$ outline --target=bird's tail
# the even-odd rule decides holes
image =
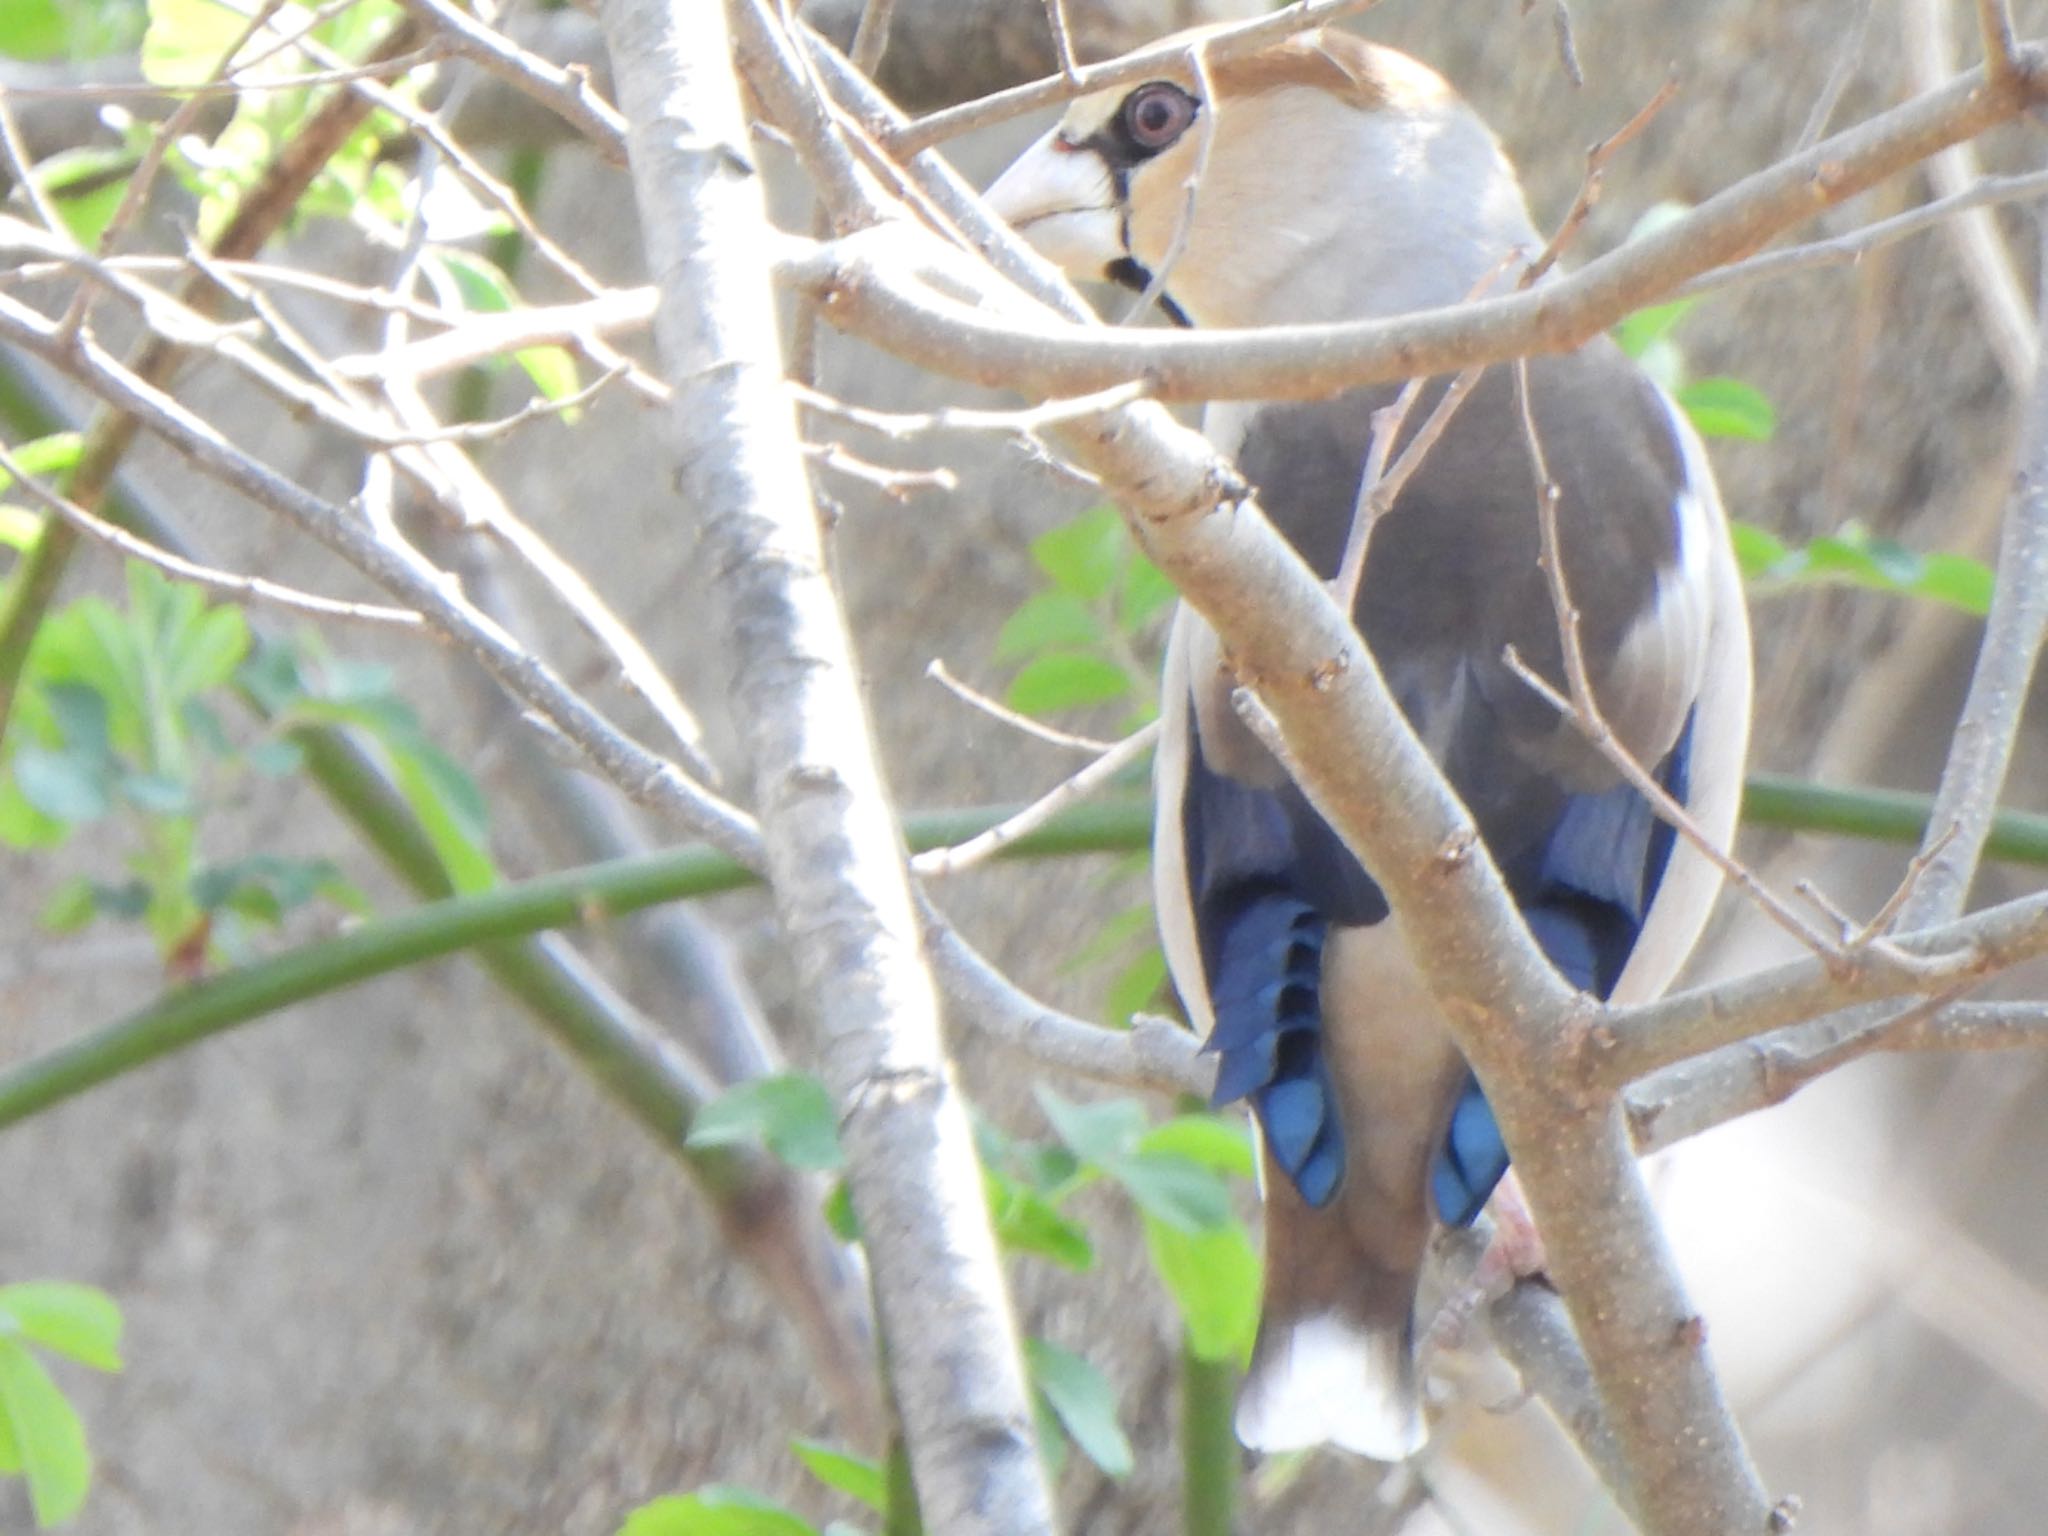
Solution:
[[[1412,1318],[1417,1272],[1403,1261],[1390,1269],[1386,1254],[1371,1252],[1347,1219],[1345,1190],[1331,1207],[1310,1208],[1268,1168],[1266,1225],[1266,1292],[1251,1365],[1238,1398],[1235,1425],[1239,1440],[1249,1448],[1273,1453],[1329,1443],[1378,1461],[1400,1462],[1424,1444],[1425,1430],[1412,1355]]]

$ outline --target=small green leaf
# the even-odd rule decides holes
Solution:
[[[98,760],[110,758],[111,750],[109,715],[105,698],[98,690],[81,684],[53,683],[42,689],[43,697],[66,748],[84,758]]]
[[[993,1169],[985,1167],[985,1187],[999,1244],[1008,1251],[1037,1254],[1075,1272],[1086,1272],[1092,1267],[1095,1253],[1084,1229],[1064,1215],[1038,1191]]]
[[[1146,1127],[1144,1109],[1133,1100],[1115,1099],[1084,1104],[1068,1100],[1051,1088],[1040,1083],[1033,1091],[1050,1124],[1063,1142],[1082,1160],[1101,1166],[1133,1150]]]
[[[828,1228],[842,1241],[850,1244],[862,1241],[862,1235],[848,1185],[843,1178],[836,1181],[823,1203],[822,1212]]]
[[[1167,982],[1168,972],[1163,950],[1155,944],[1148,947],[1118,970],[1112,979],[1106,995],[1105,1005],[1108,1021],[1119,1026],[1126,1024],[1134,1014],[1147,1008],[1158,995]]]
[[[1701,435],[1710,438],[1736,438],[1753,441],[1769,441],[1776,431],[1776,414],[1768,398],[1753,385],[1728,377],[1712,377],[1691,381],[1676,391],[1677,400]]]
[[[1190,1232],[1148,1217],[1143,1221],[1147,1248],[1155,1270],[1176,1302],[1188,1334],[1190,1346],[1198,1358],[1209,1361],[1248,1361],[1257,1328],[1261,1269],[1259,1259],[1242,1225],[1234,1222],[1211,1230]]]
[[[1753,580],[1766,574],[1787,557],[1787,546],[1768,531],[1755,524],[1731,519],[1729,526],[1735,554],[1745,580]]]
[[[561,346],[543,346],[520,349],[513,358],[526,374],[538,394],[547,401],[558,402],[574,395],[581,386],[579,371],[573,354]],[[573,424],[580,412],[574,408],[559,413],[563,422]]]
[[[238,608],[218,605],[201,613],[180,612],[164,638],[164,685],[176,705],[228,682],[249,652],[250,636],[247,620]]]
[[[149,0],[149,25],[144,37],[141,62],[145,79],[156,85],[197,84],[210,78],[222,63],[225,55],[248,28],[247,18],[216,0]]]
[[[65,881],[44,905],[40,917],[43,927],[54,933],[71,933],[87,927],[97,914],[93,883],[85,877],[78,876]]]
[[[1006,663],[1052,650],[1085,649],[1098,645],[1103,641],[1102,624],[1088,604],[1070,592],[1056,588],[1039,592],[1020,605],[1000,629],[995,644],[995,659]]]
[[[1093,706],[1123,697],[1131,691],[1131,680],[1120,667],[1098,656],[1081,652],[1059,652],[1037,657],[1020,670],[1007,691],[1006,700],[1013,709],[1025,714],[1040,715]]]
[[[132,805],[148,814],[160,816],[182,816],[192,814],[196,805],[190,785],[174,777],[161,774],[136,773],[121,776],[117,784],[120,795]]]
[[[475,781],[448,755],[419,737],[407,738],[387,734],[382,738],[392,757],[395,780],[434,846],[458,892],[471,893],[489,888],[497,883],[497,873],[486,846],[487,807]]]
[[[83,434],[67,431],[36,438],[10,448],[9,453],[25,474],[44,481],[75,468],[83,448]],[[0,491],[13,486],[13,476],[6,469],[0,469]]]
[[[124,1322],[118,1304],[105,1292],[95,1287],[69,1282],[24,1282],[0,1286],[0,1326],[11,1325],[12,1331],[42,1347],[101,1371],[121,1371],[119,1348]]]
[[[30,743],[16,750],[12,764],[14,780],[31,807],[56,821],[75,824],[96,820],[107,812],[110,802],[103,761],[70,751],[54,751]]]
[[[791,1167],[829,1172],[843,1163],[833,1105],[822,1084],[811,1075],[793,1072],[750,1080],[725,1091],[700,1111],[686,1139],[686,1146],[702,1148],[759,1142]]]
[[[631,1513],[616,1536],[817,1536],[814,1526],[771,1501],[744,1489],[710,1486],[690,1495],[661,1497]]]
[[[1073,1442],[1107,1475],[1118,1480],[1128,1475],[1134,1463],[1132,1449],[1118,1419],[1114,1396],[1106,1378],[1088,1361],[1042,1339],[1032,1338],[1025,1342],[1026,1360],[1034,1383]]]
[[[1092,509],[1040,535],[1029,547],[1033,560],[1056,586],[1082,600],[1092,602],[1106,597],[1114,586],[1130,548],[1119,516],[1111,506]]]
[[[1631,313],[1613,328],[1614,340],[1628,357],[1640,361],[1653,344],[1667,339],[1676,326],[1700,300],[1696,298],[1684,298],[1664,304],[1651,306]]]
[[[1106,1172],[1123,1186],[1146,1215],[1185,1232],[1211,1231],[1234,1221],[1227,1188],[1216,1172],[1189,1159],[1161,1154],[1136,1153],[1110,1160],[1103,1165]]]
[[[44,519],[40,514],[25,507],[8,503],[0,503],[0,543],[19,552],[26,552],[39,542],[46,525]]]
[[[1229,1176],[1250,1180],[1255,1174],[1255,1156],[1249,1135],[1240,1117],[1215,1113],[1195,1113],[1178,1116],[1144,1133],[1138,1148],[1145,1153],[1182,1158]]]
[[[6,1417],[28,1486],[37,1523],[45,1527],[71,1520],[81,1509],[89,1487],[91,1464],[83,1430],[76,1414],[43,1365],[18,1343],[0,1338],[0,1413]]]
[[[1118,607],[1119,624],[1127,632],[1134,633],[1143,629],[1177,599],[1179,593],[1161,571],[1142,555],[1134,555],[1126,576]]]
[[[791,1441],[792,1450],[808,1471],[825,1485],[848,1495],[878,1513],[885,1513],[887,1508],[887,1482],[885,1472],[878,1463],[837,1449],[821,1442],[799,1438]]]
[[[54,0],[0,0],[0,55],[31,62],[65,59],[72,52],[72,31],[63,8]]]

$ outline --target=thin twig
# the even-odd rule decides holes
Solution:
[[[325,87],[365,79],[388,79],[438,62],[460,51],[437,39],[406,54],[374,63],[270,77],[252,77],[235,70],[217,78],[186,83],[116,82],[85,82],[55,86],[9,86],[6,95],[18,101],[81,99],[108,102],[173,98],[212,98]]]
[[[1809,148],[1821,138],[1862,58],[1870,24],[1878,0],[1860,0],[1854,20],[1843,36],[1829,74],[1790,152],[1796,153]]]
[[[235,603],[263,602],[313,616],[404,628],[418,628],[424,620],[416,610],[321,597],[256,576],[246,576],[197,563],[165,550],[92,513],[30,475],[5,447],[0,445],[0,470],[42,507],[92,539],[122,555],[150,564],[171,576],[209,590]]]
[[[1065,8],[1065,0],[1043,0],[1044,8],[1059,74],[1070,87],[1079,84],[1078,68]]]
[[[1995,82],[2011,77],[2017,71],[2015,30],[2009,0],[1975,0],[1987,76]]]
[[[1836,237],[1810,242],[1744,259],[1687,281],[1674,289],[1672,297],[1687,297],[1804,270],[1854,264],[1867,254],[1908,237],[1933,229],[1964,212],[2048,195],[2048,170],[2011,175],[1983,177],[1965,189]]]
[[[877,464],[857,456],[836,442],[805,442],[802,449],[805,456],[820,466],[868,485],[899,504],[920,493],[934,491],[951,491],[958,488],[959,478],[954,471],[943,466],[931,469],[908,470]]]
[[[1175,64],[1185,52],[1185,42],[1172,41],[1135,51],[1105,63],[1075,69],[1071,79],[1061,73],[922,117],[895,130],[886,138],[886,147],[897,156],[907,157],[947,139],[1099,91],[1145,79],[1162,67]],[[1302,0],[1256,20],[1218,29],[1207,42],[1210,61],[1219,63],[1248,54],[1296,33],[1369,9],[1380,0]]]
[[[445,49],[463,56],[546,107],[587,137],[610,163],[623,165],[625,124],[617,109],[592,88],[587,71],[579,67],[563,66],[519,46],[498,29],[477,20],[446,0],[403,0],[409,9],[438,28]]]
[[[1589,148],[1582,180],[1572,204],[1548,244],[1523,274],[1519,285],[1525,289],[1534,285],[1554,266],[1561,253],[1574,240],[1598,201],[1607,165],[1615,155],[1641,133],[1675,96],[1680,88],[1677,75],[1668,75],[1658,91],[1621,127]]]
[[[1096,792],[1153,747],[1160,728],[1155,720],[1110,748],[1097,759],[1000,824],[963,843],[917,855],[911,862],[912,873],[929,879],[951,875],[986,861],[1020,838],[1046,824],[1068,806]]]
[[[1839,965],[1844,959],[1841,948],[1816,930],[1703,830],[1688,812],[1616,736],[1600,710],[1592,688],[1581,643],[1579,613],[1571,596],[1563,562],[1558,520],[1562,492],[1551,473],[1534,416],[1526,358],[1515,363],[1518,405],[1530,460],[1538,487],[1538,514],[1543,566],[1556,615],[1567,688],[1563,694],[1543,678],[1510,645],[1504,659],[1512,671],[1571,723],[1614,769],[1649,802],[1656,814],[1713,863],[1771,919],[1824,961]]]
[[[1100,755],[1113,750],[1117,744],[1060,730],[1013,710],[961,680],[947,669],[943,661],[935,659],[928,665],[926,675],[968,704],[1002,723],[1049,744],[1071,750]]]
[[[2015,393],[2030,388],[2035,368],[2035,326],[2030,304],[1996,220],[1986,211],[1972,211],[1948,224],[1948,232],[1987,341]],[[1907,75],[1915,89],[1926,92],[1950,80],[1956,69],[1951,0],[1903,0],[1901,18]],[[1963,143],[1945,149],[1928,160],[1928,180],[1944,198],[1961,194],[1982,179],[1981,164],[1973,146]],[[1995,81],[1987,71],[1986,85],[2015,82],[2017,71]]]
[[[923,413],[887,412],[853,404],[809,386],[792,385],[792,392],[804,407],[897,440],[941,430],[986,431],[1026,438],[1049,425],[1074,420],[1144,398],[1147,390],[1142,382],[1135,382],[1083,397],[1051,400],[1041,405],[1014,410],[985,410],[950,406]]]
[[[891,31],[896,0],[866,0],[854,35],[849,54],[852,63],[865,75],[874,76],[886,52]]]

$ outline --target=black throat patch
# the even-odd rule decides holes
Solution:
[[[1108,280],[1141,296],[1151,289],[1154,275],[1146,266],[1128,254],[1109,263],[1104,273]],[[1161,310],[1176,327],[1193,328],[1191,320],[1168,292],[1162,291],[1157,298]]]

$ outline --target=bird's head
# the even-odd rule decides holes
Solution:
[[[1455,302],[1516,246],[1538,247],[1519,185],[1491,132],[1432,70],[1405,55],[1336,30],[1303,33],[1258,53],[1206,66],[1162,70],[1158,78],[1081,99],[989,187],[988,202],[1040,251],[1078,279],[1111,281],[1140,290],[1163,268],[1170,310],[1201,326],[1232,326],[1352,318]]]

